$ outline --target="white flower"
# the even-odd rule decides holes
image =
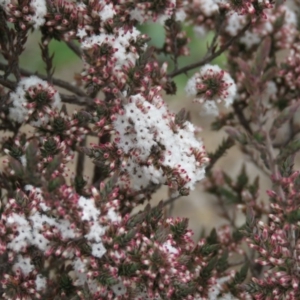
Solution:
[[[189,79],[185,89],[188,96],[195,96],[194,102],[202,103],[205,112],[210,113],[215,115],[219,112],[215,103],[224,103],[225,107],[229,107],[233,102],[236,95],[237,88],[235,83],[229,74],[216,65],[211,65],[207,64],[202,67],[199,72]]]
[[[102,242],[98,243],[93,243],[91,244],[92,250],[92,255],[96,257],[101,258],[106,252],[106,250],[103,244],[102,243]]]
[[[34,15],[32,16],[32,20],[34,24],[34,28],[36,29],[43,25],[44,25],[45,21],[45,18],[44,18],[47,13],[47,9],[46,2],[45,0],[31,0],[30,5],[34,12]]]
[[[100,16],[102,21],[104,22],[108,20],[109,19],[113,18],[113,17],[116,13],[116,12],[113,8],[113,4],[111,3],[109,4],[104,5],[102,9],[99,13]]]
[[[124,285],[120,279],[119,282],[115,284],[110,287],[112,289],[116,296],[121,296],[125,294],[127,290],[125,286]]]
[[[129,103],[124,106],[124,114],[118,116],[114,123],[114,127],[117,134],[115,141],[125,154],[129,154],[130,158],[122,164],[122,170],[129,175],[132,188],[137,190],[148,185],[151,181],[156,184],[165,183],[167,179],[162,169],[146,163],[153,149],[156,148],[160,151],[163,158],[159,161],[162,167],[169,167],[172,169],[181,169],[182,180],[187,180],[186,188],[193,189],[196,182],[203,179],[205,171],[203,165],[199,165],[190,149],[203,149],[202,142],[195,138],[195,129],[188,120],[183,124],[183,128],[178,129],[175,133],[170,126],[170,121],[174,122],[174,116],[167,109],[160,96],[155,97],[151,103],[147,101],[140,93],[130,97]],[[135,153],[135,155],[130,155],[130,153]],[[139,165],[143,161],[143,166]]]
[[[82,39],[87,36],[87,33],[85,29],[83,28],[78,28],[76,36],[80,38],[78,39]]]
[[[26,276],[34,269],[34,265],[31,264],[31,260],[30,257],[25,257],[19,254],[17,257],[17,261],[16,262],[13,266],[13,269],[14,271],[19,270]]]
[[[230,14],[227,19],[227,23],[224,30],[232,36],[236,36],[241,29],[242,29],[245,24],[247,20],[245,15],[239,15],[236,13],[232,13],[234,14]]]
[[[48,82],[41,79],[36,76],[31,76],[21,80],[18,85],[16,91],[10,94],[13,106],[9,110],[9,118],[14,121],[22,123],[29,119],[32,126],[40,126],[42,123],[47,121],[48,119],[47,113],[53,109],[61,109],[61,100],[59,94]],[[40,108],[38,106],[35,110],[35,107],[29,108],[30,104],[32,104],[28,102],[27,96],[32,94],[38,97],[38,93],[46,93],[47,101],[44,106]],[[36,111],[38,118],[37,120],[31,118],[32,114]],[[38,114],[42,114],[41,116]]]
[[[98,220],[99,214],[100,216],[100,211],[96,208],[94,199],[93,198],[87,199],[85,197],[81,196],[78,201],[79,208],[80,206],[82,210],[82,220],[87,220],[87,221],[91,220],[94,221]]]
[[[39,273],[36,277],[35,283],[37,291],[40,291],[44,289],[45,287],[46,289],[46,278],[44,277],[40,274]]]

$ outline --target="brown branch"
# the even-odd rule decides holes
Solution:
[[[65,43],[68,45],[67,46],[81,59],[82,59],[82,52],[81,50],[74,42],[70,41]]]
[[[66,103],[79,105],[82,106],[92,106],[94,102],[93,99],[87,96],[83,97],[85,96],[81,97],[76,95],[68,95],[60,93],[60,95],[62,102]]]
[[[83,177],[84,166],[85,158],[85,153],[82,151],[78,151],[77,163],[76,168],[76,176],[79,177]],[[80,142],[79,147],[85,147],[86,143],[86,137],[84,137],[84,139]]]
[[[52,81],[54,85],[58,86],[67,90],[79,96],[87,97],[87,94],[83,91],[77,87],[63,80],[55,78],[52,78]],[[32,76],[34,75],[42,79],[47,81],[48,77],[47,75],[40,74],[36,72],[33,72],[20,68],[21,75],[24,76]],[[0,70],[6,71],[7,65],[0,62]]]
[[[183,196],[179,195],[181,194],[168,198],[165,202],[164,200],[163,207],[164,207],[168,205],[172,204],[178,199]]]
[[[0,77],[0,85],[1,85],[5,87],[11,89],[9,90],[14,90],[16,87],[16,83],[13,82],[9,80],[5,79],[4,79]]]
[[[252,135],[252,130],[249,124],[249,123],[245,117],[244,112],[243,114],[243,109],[241,109],[240,104],[240,102],[234,101],[232,106],[237,117],[240,123],[248,133]]]
[[[226,50],[238,39],[249,29],[252,23],[253,22],[248,22],[238,34],[234,37],[233,37],[220,48],[219,50],[212,54],[207,56],[207,53],[203,59],[195,63],[188,65],[170,73],[170,74],[167,75],[172,78],[179,75],[183,73],[185,73],[191,70],[204,65],[210,62],[214,59],[220,55]]]

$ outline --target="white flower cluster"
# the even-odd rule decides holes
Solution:
[[[45,230],[47,228],[51,229],[48,234],[58,234],[63,241],[72,240],[81,236],[80,230],[73,227],[69,220],[65,219],[60,219],[48,216],[46,212],[51,209],[45,203],[40,189],[36,188],[31,185],[26,185],[25,190],[31,193],[39,204],[39,209],[34,209],[28,219],[24,214],[13,213],[7,216],[6,221],[7,226],[13,230],[14,234],[6,247],[19,254],[13,268],[15,271],[20,270],[24,275],[28,275],[34,268],[29,257],[21,255],[30,246],[34,246],[44,252],[49,252],[53,251],[53,245],[47,237]],[[90,230],[85,236],[92,250],[93,257],[100,258],[107,252],[100,237],[105,233],[106,227],[99,225],[100,211],[96,206],[93,198],[87,199],[82,196],[78,200],[78,209],[81,215],[82,221],[87,221],[90,226]],[[82,262],[79,269],[78,264],[80,259],[75,259],[74,263],[75,271],[77,278],[77,282],[81,282],[84,277],[87,283],[86,275],[81,274],[82,268],[85,264]],[[110,208],[107,215],[107,219],[113,222],[120,221],[120,216],[118,216],[113,208]],[[40,275],[36,281],[37,289],[41,289],[45,280]],[[75,252],[70,250],[63,253],[66,258],[73,259],[75,256]],[[9,205],[12,205],[15,200],[11,199]],[[54,251],[61,251],[57,249]]]
[[[128,50],[131,45],[131,41],[136,42],[137,38],[141,33],[134,27],[130,30],[126,31],[121,27],[116,35],[112,34],[107,34],[103,33],[99,35],[94,35],[90,37],[83,39],[81,46],[83,50],[87,50],[91,49],[97,45],[98,47],[104,46],[108,47],[113,50],[113,58],[115,61],[115,67],[120,69],[123,65],[127,65],[130,61],[133,65],[139,57],[138,54]],[[78,31],[78,35],[82,34]]]
[[[44,25],[45,21],[45,15],[47,14],[47,10],[46,1],[44,0],[31,0],[30,5],[31,8],[34,13],[34,14],[32,17],[32,21],[35,29],[39,28],[40,26]]]
[[[254,46],[259,44],[263,38],[274,31],[274,25],[277,19],[280,15],[284,16],[284,21],[280,31],[274,35],[274,37],[280,39],[282,32],[286,32],[287,45],[292,44],[294,35],[289,32],[292,30],[296,30],[297,26],[297,14],[287,6],[281,6],[279,13],[276,10],[276,8],[265,11],[267,18],[266,20],[262,19],[259,24],[253,27],[253,29],[247,30],[239,40],[241,44],[245,45],[246,49],[250,49]],[[236,36],[241,29],[246,25],[247,21],[247,15],[239,15],[236,13],[229,15],[226,21],[225,30],[228,34],[232,36]]]
[[[199,72],[189,79],[186,86],[185,91],[188,96],[196,96],[194,100],[199,103],[203,104],[203,113],[205,114],[218,115],[218,108],[216,104],[224,101],[225,107],[229,107],[233,102],[236,95],[237,89],[236,84],[228,73],[222,70],[219,66],[215,65],[211,65],[207,64],[202,67]]]
[[[106,253],[106,250],[101,240],[101,236],[105,233],[106,228],[100,225],[98,221],[99,220],[100,212],[96,207],[93,199],[86,199],[85,197],[81,196],[78,201],[78,205],[82,210],[82,220],[91,222],[92,225],[91,225],[89,233],[85,236],[90,242],[90,244],[92,248],[92,252],[93,256],[100,258]]]
[[[130,97],[129,103],[124,106],[124,111],[123,115],[119,115],[114,122],[114,126],[116,133],[115,141],[125,154],[130,156],[126,163],[122,163],[122,170],[129,174],[133,189],[139,189],[146,186],[151,182],[157,184],[166,182],[166,178],[161,167],[155,168],[150,160],[148,160],[152,150],[156,148],[163,153],[159,162],[161,166],[184,170],[182,173],[182,178],[190,177],[185,187],[193,189],[196,182],[204,178],[205,171],[204,166],[200,164],[192,154],[192,149],[195,148],[200,150],[204,148],[202,142],[195,138],[195,127],[188,121],[185,122],[183,128],[177,128],[177,132],[172,131],[169,123],[174,122],[174,116],[169,113],[165,104],[160,96],[155,96],[151,104],[140,94]]]
[[[28,102],[27,97],[27,93],[30,95],[33,90],[37,89],[41,92],[47,92],[47,96],[49,96],[49,100],[46,105],[43,109],[45,110],[61,109],[61,100],[59,94],[48,82],[41,79],[36,76],[31,76],[21,80],[18,85],[16,91],[10,94],[10,98],[12,102],[12,106],[9,111],[9,118],[14,121],[22,123],[28,120],[34,112],[35,108],[33,104]],[[33,126],[40,126],[44,122],[48,121],[48,116],[44,114],[47,111],[39,111],[39,120],[30,120],[30,124]]]
[[[47,13],[47,9],[46,2],[45,0],[31,0],[30,3],[30,8],[29,13],[30,13],[27,17],[27,21],[32,24],[35,29],[37,29],[45,23],[45,17]],[[3,9],[9,13],[10,11],[10,5],[15,3],[13,2],[15,1],[7,0],[0,0],[0,6],[4,8]],[[28,12],[28,7],[27,10]]]
[[[156,22],[156,21],[162,24],[168,19],[171,17],[174,12],[176,8],[176,0],[169,0],[164,2],[168,4],[164,11],[157,15],[151,15],[151,11],[148,11],[148,14],[144,12],[147,12],[147,9],[145,9],[145,5],[142,2],[137,4],[134,9],[130,11],[130,16],[132,20],[136,20],[141,24],[150,20]],[[177,16],[179,20],[184,17],[182,13],[182,12]],[[123,3],[124,0],[122,0]]]
[[[204,15],[200,17],[210,18],[211,17],[218,12],[219,8],[218,3],[220,1],[216,0],[193,0],[194,5],[196,6],[199,11]],[[207,34],[208,30],[204,24],[202,25],[197,25],[193,27],[194,32],[197,37],[202,38]]]

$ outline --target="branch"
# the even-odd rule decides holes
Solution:
[[[79,177],[83,177],[84,166],[85,158],[85,153],[82,151],[78,151],[77,163],[76,168],[76,176]],[[85,147],[86,143],[86,137],[84,137],[84,139],[80,142],[79,147]]]
[[[70,41],[65,43],[67,44],[67,45],[81,60],[82,58],[82,51],[74,42]]]
[[[75,95],[68,95],[60,93],[59,92],[62,102],[72,104],[83,106],[87,105],[88,106],[92,106],[94,102],[93,103],[93,99],[87,96],[84,97],[83,95],[82,97]],[[0,85],[10,89],[11,90],[15,90],[17,83],[14,82],[6,79],[6,80],[0,77]]]
[[[0,78],[0,85],[4,86],[5,87],[11,89],[9,90],[14,90],[16,87],[16,83],[13,82],[9,80],[5,79],[4,80],[1,76]]]
[[[183,73],[185,73],[191,70],[204,65],[210,62],[214,59],[220,55],[226,50],[238,39],[249,29],[252,24],[250,20],[236,36],[231,38],[227,43],[216,52],[208,56],[207,57],[207,53],[204,58],[201,60],[195,63],[186,66],[182,68],[172,72],[171,73],[167,75],[172,78],[177,76]]]
[[[75,94],[80,96],[87,97],[87,94],[83,91],[75,86],[63,80],[55,78],[52,78],[52,81],[54,85],[58,86],[67,90]],[[47,75],[43,75],[36,72],[33,72],[23,69],[20,68],[21,75],[24,76],[32,76],[34,75],[46,81],[47,81],[48,77]],[[6,71],[7,65],[0,62],[0,70]]]
[[[82,97],[75,95],[68,95],[60,93],[60,95],[62,102],[67,103],[74,104],[82,106],[86,105],[88,106],[92,106],[94,102],[93,99],[87,96],[82,96]]]
[[[240,102],[234,101],[232,106],[237,117],[240,123],[248,133],[252,135],[252,130],[249,124],[250,123],[245,117],[244,112],[243,114],[243,109],[240,108]]]
[[[165,201],[163,203],[163,207],[167,206],[168,205],[172,204],[178,199],[183,196],[179,194],[179,195],[174,196],[169,198]]]

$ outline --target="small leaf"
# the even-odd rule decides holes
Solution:
[[[231,178],[227,173],[223,172],[222,172],[225,183],[230,187],[232,186],[232,179]]]
[[[270,132],[270,136],[273,140],[275,138],[277,131],[282,125],[293,118],[298,109],[300,105],[300,103],[296,103],[296,104],[290,106],[286,108],[277,116],[273,122]]]
[[[264,71],[270,51],[271,47],[271,39],[268,35],[261,43],[257,51],[253,68],[253,75],[256,76],[261,76],[263,71]]]
[[[225,198],[225,200],[228,204],[239,203],[239,200],[237,196],[232,192],[230,190],[220,186],[219,188],[218,186],[218,190],[219,194]]]
[[[237,187],[240,192],[247,184],[248,182],[248,177],[246,171],[245,165],[243,165],[240,173],[238,176],[237,181]]]
[[[224,272],[228,267],[228,251],[224,251],[224,252],[219,260],[218,259],[217,265],[216,267],[219,272]]]
[[[235,278],[234,276],[233,283],[234,285],[239,284],[240,284],[246,279],[249,267],[248,268],[248,264],[246,264],[241,268],[240,272],[236,273]]]
[[[259,189],[259,176],[255,176],[257,177],[255,178],[253,183],[251,184],[253,185],[249,185],[248,189],[252,196],[255,197],[256,197],[257,194]]]
[[[264,72],[261,78],[261,82],[264,83],[265,83],[273,79],[278,73],[278,68],[276,67],[270,67],[269,69]]]
[[[300,140],[298,139],[296,140],[294,140],[289,143],[283,148],[281,150],[279,154],[276,159],[276,160],[278,164],[279,165],[283,164],[286,159],[290,156],[294,154],[298,151],[300,150]]]
[[[48,187],[48,191],[51,192],[52,192],[64,184],[65,182],[64,178],[61,176],[59,176],[54,179],[50,181],[49,180]]]
[[[233,139],[237,141],[243,145],[246,145],[248,142],[247,135],[236,128],[230,126],[226,126],[225,128],[225,132]]]
[[[17,160],[11,157],[9,160],[9,164],[10,168],[14,171],[14,175],[21,179],[24,178],[25,173],[24,172],[24,168],[21,163]]]
[[[211,245],[217,244],[219,243],[217,233],[215,228],[213,228],[210,233],[210,234],[207,238],[207,240],[206,238],[208,244]]]

